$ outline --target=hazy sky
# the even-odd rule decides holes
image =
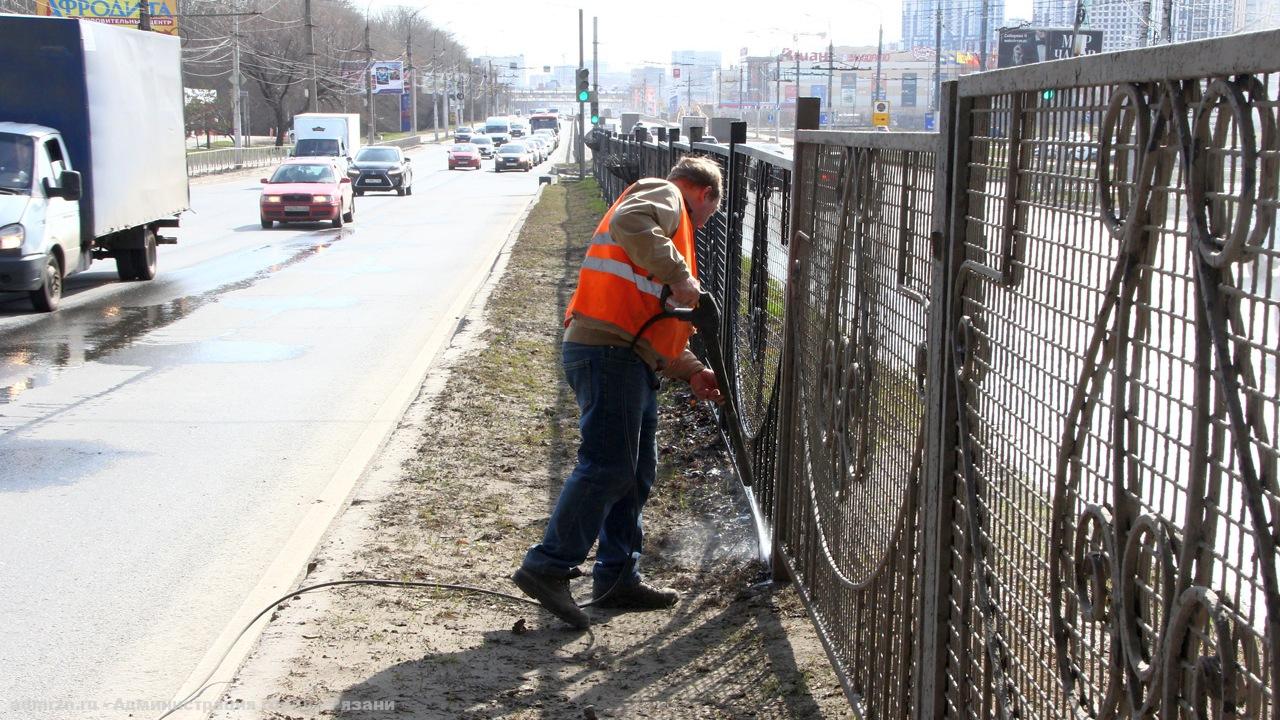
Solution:
[[[573,2],[566,0],[460,0],[448,1],[432,0],[423,14],[435,23],[449,30],[475,54],[503,56],[523,53],[529,66],[576,64],[578,59],[578,8],[584,9],[585,57],[590,65],[592,17],[599,17],[600,62],[633,67],[647,61],[669,64],[672,50],[696,49],[721,50],[726,64],[735,62],[743,46],[753,55],[768,55],[795,45],[792,33],[814,33],[799,37],[799,47],[811,52],[825,47],[828,39],[815,34],[828,32],[835,45],[875,45],[878,25],[883,17],[886,43],[901,38],[901,0],[798,0],[791,2],[748,0],[707,0],[678,4],[663,0],[640,2],[632,0]],[[1032,0],[1007,0],[1005,16],[1030,18]],[[375,5],[421,6],[414,0],[374,0]],[[979,0],[955,0],[978,7]]]

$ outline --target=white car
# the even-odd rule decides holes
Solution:
[[[558,137],[553,130],[544,128],[534,131],[534,137],[540,137],[547,141],[552,151],[558,147]]]

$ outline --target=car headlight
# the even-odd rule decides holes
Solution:
[[[265,203],[278,203],[282,201],[281,196],[277,195],[264,195],[261,200]]]
[[[25,238],[25,228],[20,224],[11,224],[0,228],[0,250],[12,250],[20,248]]]
[[[347,174],[350,176],[357,176],[361,173],[360,168],[352,167],[348,169]]]
[[[398,175],[403,173],[403,168],[393,168],[386,171],[390,175]]]
[[[316,203],[327,203],[332,201],[332,197],[328,195],[313,195],[312,201]]]

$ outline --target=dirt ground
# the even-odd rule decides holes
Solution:
[[[486,595],[360,586],[300,595],[277,607],[262,638],[212,717],[220,719],[401,718],[783,718],[853,717],[794,590],[770,584],[756,554],[752,524],[706,407],[694,403],[681,382],[663,390],[659,440],[662,462],[653,497],[646,510],[646,553],[641,569],[654,583],[681,589],[681,602],[670,611],[620,613],[591,609],[592,629],[574,632],[535,606]],[[550,185],[529,217],[487,302],[466,325],[322,545],[303,584],[359,577],[467,584],[518,594],[508,578],[528,546],[537,541],[576,451],[577,409],[557,367],[560,320],[576,280],[583,245],[604,210],[593,181]],[[590,596],[589,577],[574,581],[575,596]]]

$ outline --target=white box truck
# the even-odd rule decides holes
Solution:
[[[0,291],[27,291],[36,310],[51,311],[59,305],[64,277],[87,269],[95,258],[114,258],[121,280],[151,280],[156,272],[156,244],[174,241],[157,235],[159,228],[178,226],[177,214],[189,208],[179,40],[173,37],[73,19],[0,15],[0,125]]]
[[[340,176],[345,176],[350,162],[361,145],[360,116],[356,114],[301,113],[294,117],[294,148],[291,154],[295,157],[333,157],[341,172]]]

